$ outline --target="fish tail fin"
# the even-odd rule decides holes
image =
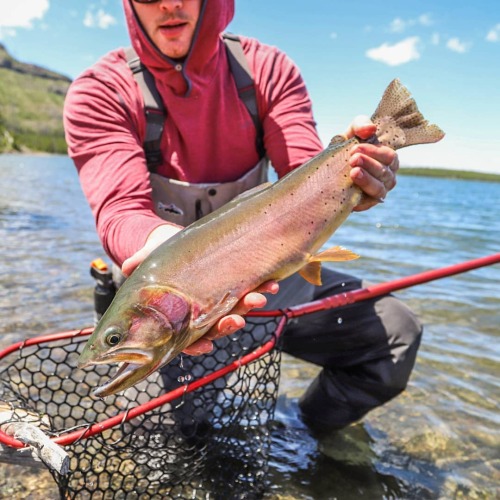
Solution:
[[[379,142],[395,149],[417,144],[434,143],[444,138],[444,133],[437,125],[431,124],[425,119],[419,110],[415,101],[408,90],[399,80],[395,79],[388,86],[375,112],[372,117],[372,121],[377,125],[376,135]]]

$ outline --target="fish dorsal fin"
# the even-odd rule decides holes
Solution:
[[[429,123],[420,112],[415,101],[408,90],[399,80],[395,79],[388,86],[376,110],[371,119],[377,126],[376,135],[380,143],[396,149],[412,145],[437,142],[444,137],[444,132],[436,125]]]
[[[319,286],[322,284],[321,275],[321,262],[327,262],[325,261],[333,262],[353,260],[359,258],[359,255],[341,246],[336,246],[323,251],[313,256],[311,256],[308,262],[304,267],[300,269],[299,274],[307,281],[314,285]]]
[[[192,326],[196,329],[202,329],[213,324],[220,318],[226,314],[231,311],[238,301],[238,297],[231,296],[231,292],[227,292],[211,309],[208,313],[202,314],[197,318],[193,321]]]
[[[335,135],[331,140],[329,144],[329,146],[344,144],[347,140],[346,136],[342,135]]]

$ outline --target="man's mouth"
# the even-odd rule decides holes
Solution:
[[[160,30],[165,34],[171,36],[175,36],[179,35],[188,24],[187,22],[183,21],[173,21],[164,24],[160,26]]]

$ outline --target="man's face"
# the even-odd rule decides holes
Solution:
[[[202,0],[160,0],[156,2],[148,4],[132,2],[138,17],[144,29],[158,49],[166,56],[176,59],[185,57],[189,50],[198,19]]]

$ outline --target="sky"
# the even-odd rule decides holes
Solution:
[[[344,131],[356,115],[372,115],[385,88],[393,78],[398,78],[408,87],[426,118],[441,127],[447,134],[439,144],[414,146],[399,151],[402,166],[426,166],[472,170],[500,174],[500,2],[496,0],[457,1],[447,0],[388,0],[381,2],[366,1],[310,0],[303,2],[288,0],[236,0],[236,14],[227,31],[257,38],[262,42],[276,46],[288,54],[300,68],[313,102],[313,110],[321,138],[326,146],[332,136]],[[24,62],[37,64],[74,78],[108,51],[129,44],[121,0],[21,0],[15,3],[0,0],[0,39],[12,56]]]

